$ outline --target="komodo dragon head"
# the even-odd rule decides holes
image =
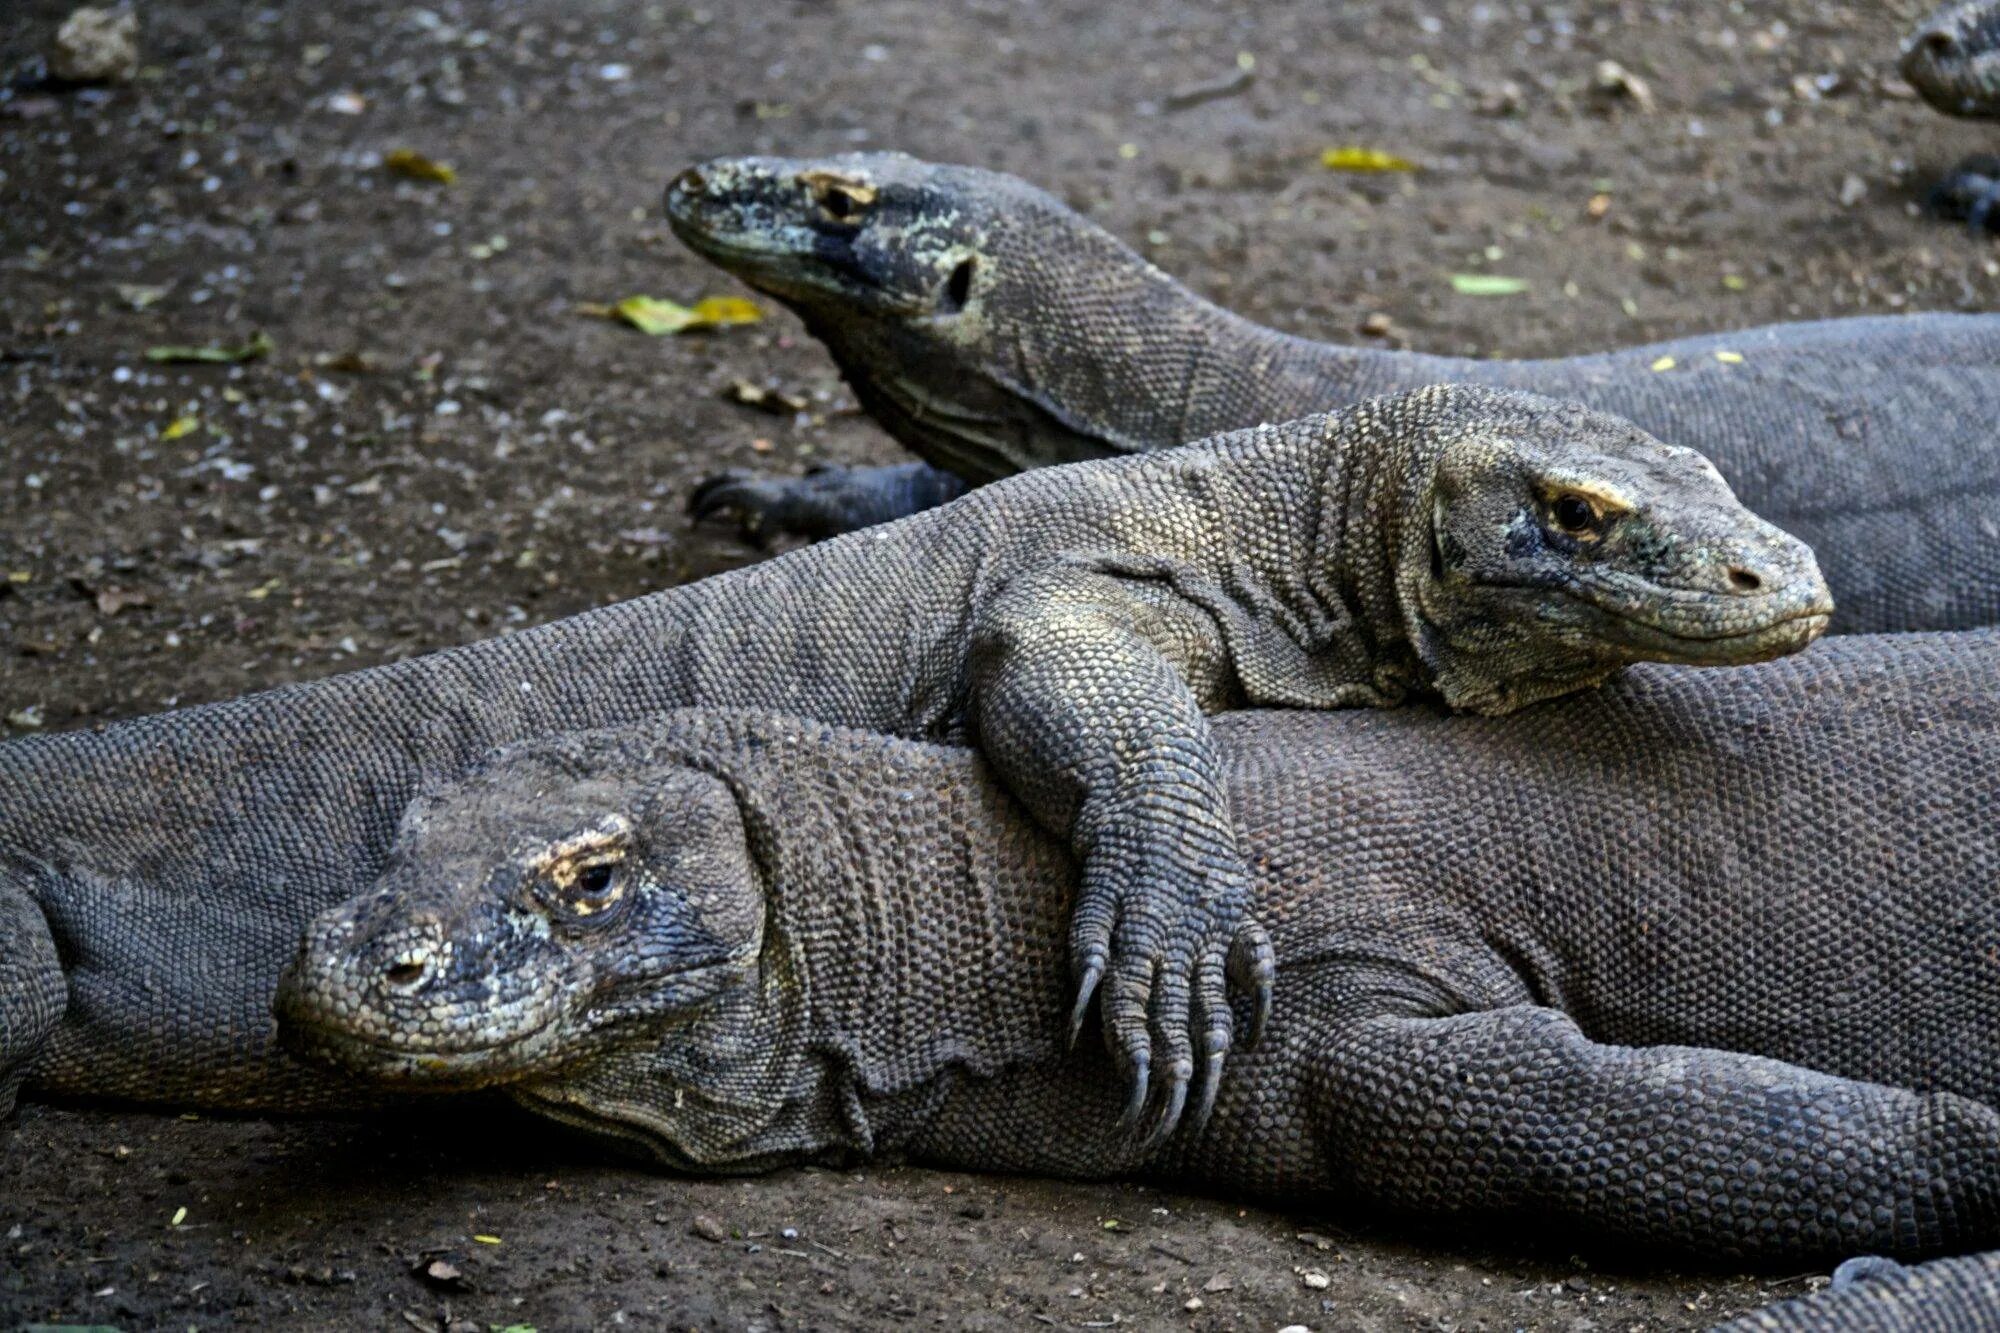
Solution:
[[[281,983],[275,1007],[284,1043],[297,1054],[357,1073],[409,1085],[456,1089],[531,1079],[615,1048],[638,1032],[653,1036],[754,976],[763,928],[761,882],[743,812],[724,779],[668,758],[635,760],[607,736],[585,734],[511,746],[490,756],[470,773],[413,799],[375,889],[314,919]]]
[[[2000,0],[1954,0],[1936,10],[1921,23],[1906,42],[1901,68],[1905,77],[1933,107],[1949,115],[1983,118],[2000,117]]]
[[[864,406],[897,437],[972,481],[991,480],[1058,457],[1069,461],[1130,451],[1137,442],[1106,438],[1103,426],[1075,420],[1038,388],[1050,363],[1074,361],[1074,348],[1105,336],[1104,320],[1146,314],[1149,287],[1166,322],[1185,317],[1189,296],[1107,232],[1077,225],[1076,215],[1052,196],[1009,175],[967,167],[933,164],[897,153],[865,153],[814,159],[718,158],[685,170],[666,187],[665,210],[675,234],[703,257],[792,307],[832,354]],[[1142,338],[1143,324],[1122,336]]]
[[[1747,510],[1704,454],[1662,441],[1622,418],[1577,404],[1477,386],[1443,385],[1367,401],[1337,416],[1331,457],[1351,463],[1387,441],[1419,441],[1397,482],[1367,499],[1345,479],[1318,506],[1386,546],[1401,625],[1432,686],[1453,709],[1498,713],[1601,682],[1626,665],[1643,661],[1736,666],[1804,649],[1828,627],[1833,602],[1810,547]]]

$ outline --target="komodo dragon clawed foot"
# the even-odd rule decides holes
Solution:
[[[819,466],[796,478],[765,476],[734,468],[705,480],[689,495],[688,510],[695,522],[734,517],[744,538],[760,545],[773,536],[793,536],[816,540],[883,523],[941,505],[967,492],[968,484],[952,474],[920,462],[880,467]]]
[[[1964,221],[1976,235],[2000,230],[2000,157],[2000,156],[1980,155],[1961,162],[1930,194],[1930,205],[1934,211],[1945,218]]]

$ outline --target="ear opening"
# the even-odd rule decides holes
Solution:
[[[955,265],[945,283],[938,304],[938,312],[955,314],[963,311],[970,299],[977,261],[974,256],[966,255]]]

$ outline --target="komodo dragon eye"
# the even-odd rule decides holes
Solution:
[[[807,187],[820,211],[830,220],[850,224],[868,209],[878,196],[874,186],[821,172],[807,172],[798,179]]]
[[[1556,498],[1551,507],[1551,511],[1558,526],[1566,533],[1576,537],[1592,532],[1598,525],[1600,518],[1598,511],[1589,501],[1576,494],[1563,494]]]
[[[559,882],[563,904],[578,917],[594,917],[610,909],[624,894],[624,877],[622,865],[615,861],[601,861],[576,867],[565,885]]]
[[[540,859],[541,896],[563,914],[575,920],[597,923],[607,922],[626,895],[629,877],[625,863],[627,848],[624,829],[598,829],[551,846]]]

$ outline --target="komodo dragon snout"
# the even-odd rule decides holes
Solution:
[[[737,986],[755,965],[762,929],[762,897],[741,814],[728,786],[715,776],[672,764],[614,767],[574,748],[527,742],[495,752],[462,781],[414,800],[376,889],[315,918],[281,983],[275,1006],[284,1043],[296,1054],[376,1079],[454,1090],[534,1077],[611,1049],[642,1019],[647,1032]]]
[[[2000,4],[1993,0],[1952,0],[1928,16],[1906,41],[1902,62],[1902,74],[1934,108],[1951,115],[1981,118],[2000,117]]]

